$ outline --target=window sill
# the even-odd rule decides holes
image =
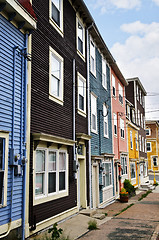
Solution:
[[[96,72],[93,72],[91,69],[90,72],[96,79]]]
[[[79,109],[78,110],[78,114],[79,114],[84,117],[86,118],[87,114],[86,116],[86,113]]]
[[[49,22],[56,30],[63,38],[64,36],[63,29],[63,25],[61,29],[52,19],[51,17],[49,20]]]
[[[77,54],[81,57],[84,62],[87,61],[85,59],[85,55],[83,55],[77,48]]]
[[[33,205],[36,205],[44,203],[50,201],[58,199],[64,197],[68,196],[68,190],[64,190],[57,194],[58,193],[49,194],[48,196],[42,195],[38,197],[35,197]]]
[[[110,189],[113,188],[113,185],[108,185],[110,186],[103,187],[103,189],[101,190],[105,191]]]
[[[104,134],[104,138],[109,139],[109,136],[105,135]]]
[[[50,94],[49,95],[49,99],[63,106],[64,103],[63,100],[60,99]]]
[[[91,129],[91,132],[97,135],[98,135],[98,132],[95,130]]]

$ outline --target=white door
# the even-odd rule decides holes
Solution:
[[[140,167],[140,183],[144,182],[143,181],[144,174],[143,169],[143,164],[141,164]]]

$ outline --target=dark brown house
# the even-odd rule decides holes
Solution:
[[[129,83],[127,87],[126,88],[126,99],[133,104],[134,108],[134,109],[132,113],[132,117],[134,124],[136,124],[139,128],[138,134],[138,138],[139,144],[138,142],[139,148],[139,174],[140,184],[148,180],[148,162],[147,157],[146,140],[145,121],[145,96],[147,95],[146,91],[143,86],[141,82],[138,77],[134,78],[127,79],[128,83]]]
[[[85,6],[83,1],[56,0],[32,0],[33,8],[37,17],[37,29],[32,36],[32,61],[31,102],[31,128],[30,151],[30,173],[29,182],[30,186],[29,201],[29,217],[30,235],[59,221],[77,212],[81,208],[85,208],[90,205],[89,194],[89,168],[88,145],[90,137],[88,133],[87,85],[87,49],[86,45],[87,41],[86,36],[87,21],[83,12]]]

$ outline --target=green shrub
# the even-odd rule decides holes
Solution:
[[[48,231],[48,233],[52,233],[51,238],[51,240],[56,240],[60,238],[60,234],[61,235],[63,230],[60,228],[58,230],[57,225],[57,223],[55,223],[52,228],[51,227]]]
[[[90,220],[88,223],[88,228],[89,230],[93,230],[97,229],[97,221],[95,220]]]
[[[124,187],[129,194],[130,195],[135,195],[135,188],[134,187],[128,179],[125,179],[124,183]]]

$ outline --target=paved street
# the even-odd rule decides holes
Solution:
[[[159,193],[158,189],[152,193],[150,193],[147,197],[140,201],[137,201],[135,204],[125,211],[117,216],[113,217],[112,219],[105,223],[101,225],[100,225],[98,230],[91,231],[79,239],[96,240],[94,239],[124,240],[135,239],[133,240],[140,239],[148,240],[151,239],[157,239],[152,237],[155,230],[159,224]]]

